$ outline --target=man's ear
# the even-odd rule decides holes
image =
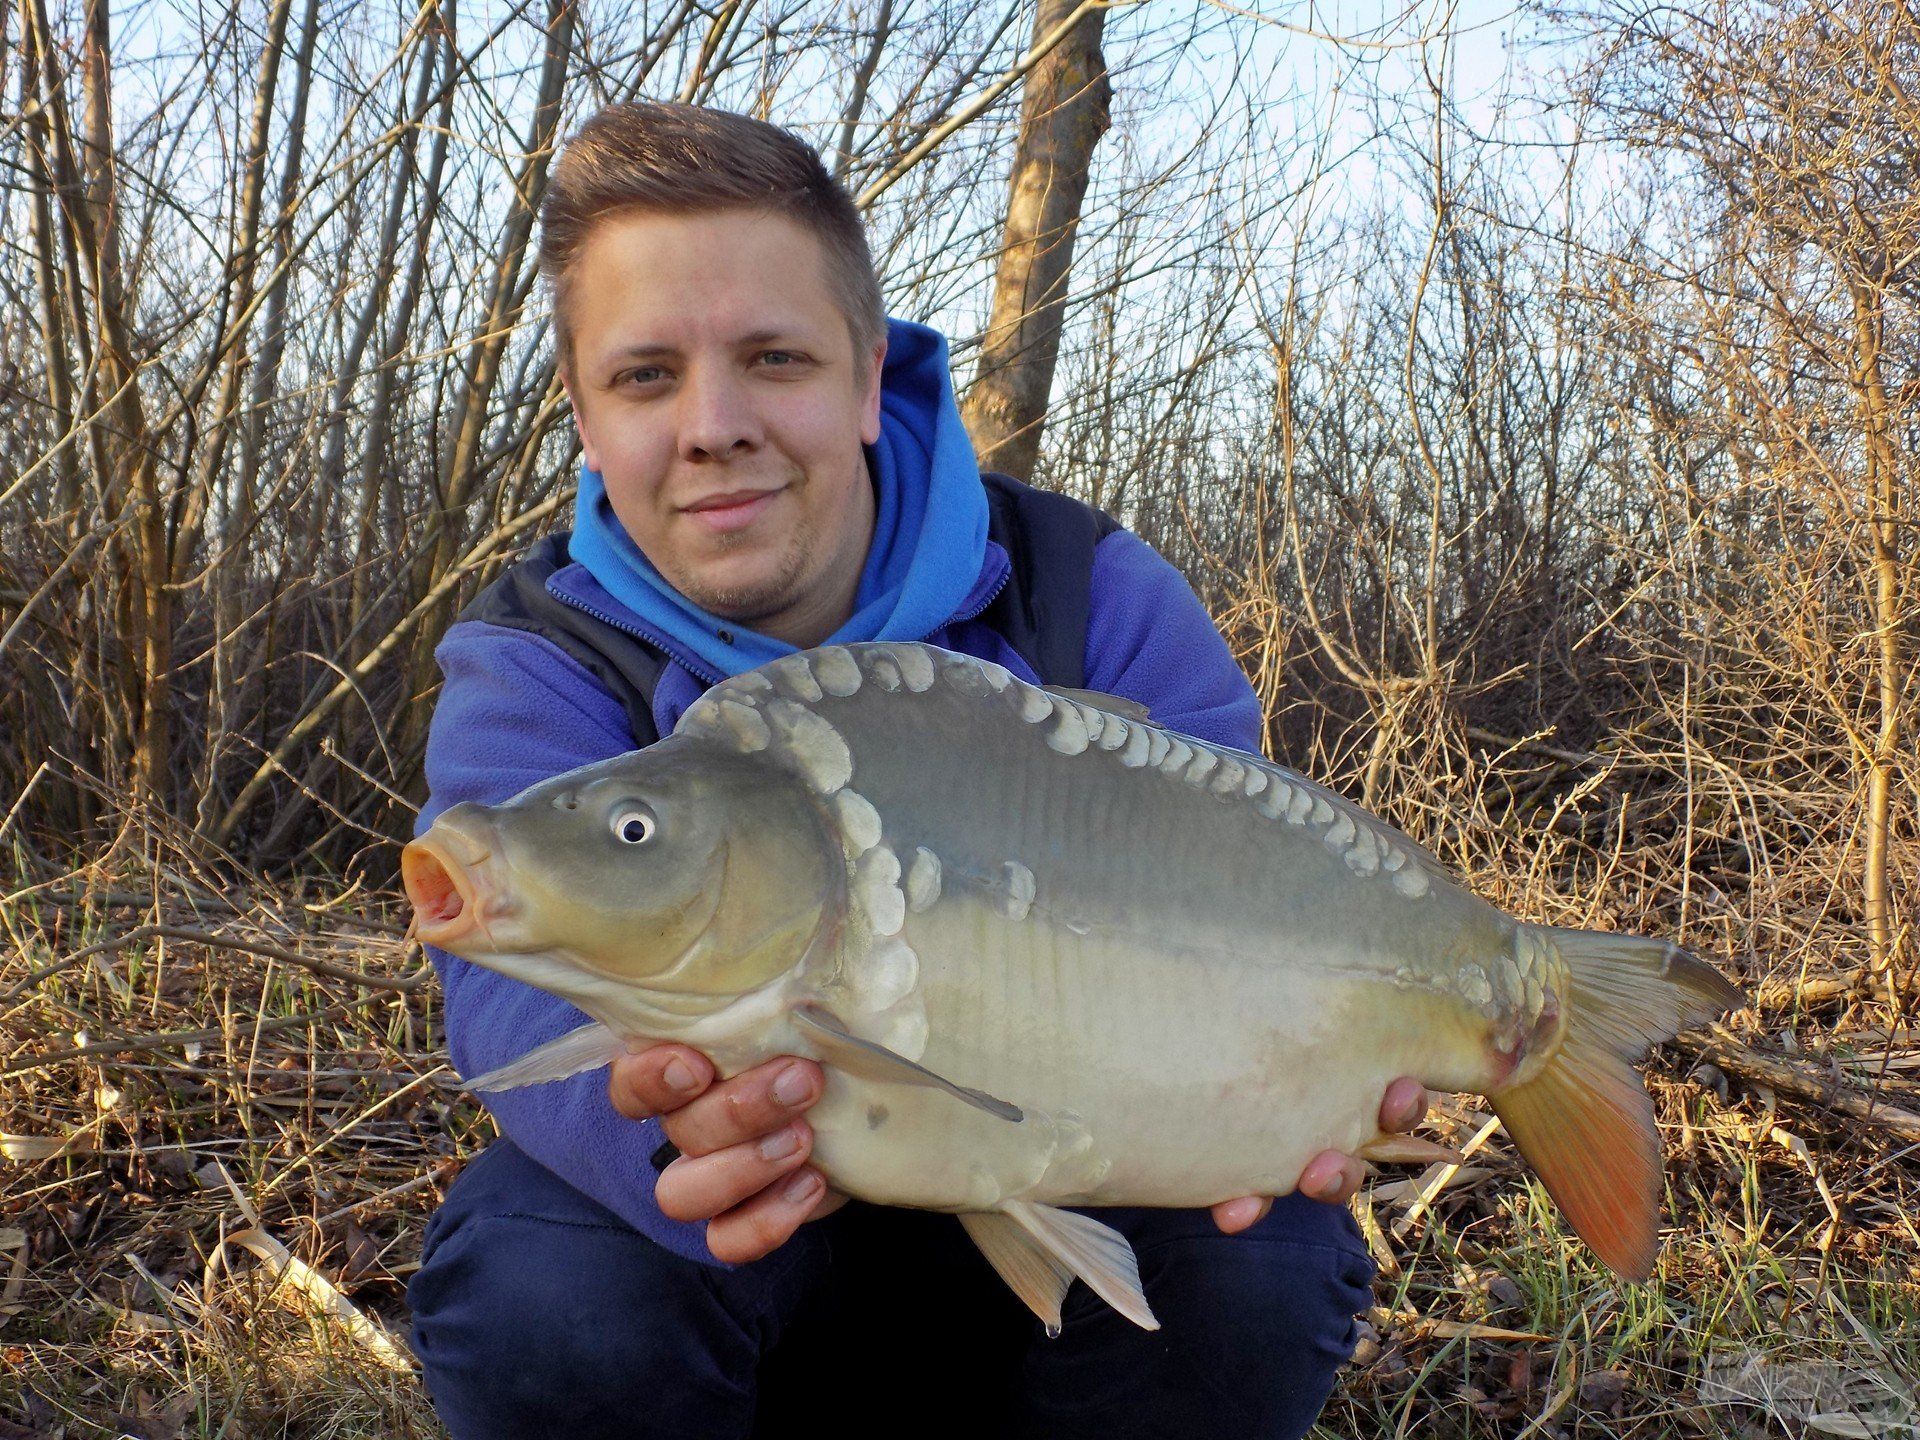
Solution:
[[[601,470],[596,449],[590,436],[586,419],[575,395],[574,384],[569,367],[563,364],[560,368],[560,379],[568,397],[575,427],[580,439],[586,465],[597,472]]]
[[[871,351],[869,357],[871,364],[861,408],[861,435],[864,444],[876,444],[880,434],[880,411],[881,381],[887,344],[884,335]]]

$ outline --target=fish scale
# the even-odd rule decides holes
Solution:
[[[728,1076],[779,1053],[811,1055],[827,1067],[811,1159],[837,1188],[868,1200],[958,1212],[991,1262],[1044,1320],[1057,1325],[1063,1277],[1077,1275],[1139,1324],[1154,1323],[1123,1238],[1063,1205],[1206,1205],[1244,1194],[1284,1193],[1319,1149],[1377,1150],[1376,1106],[1393,1076],[1485,1094],[1581,1234],[1624,1274],[1647,1274],[1656,1252],[1660,1171],[1650,1103],[1630,1067],[1649,1043],[1738,1002],[1740,993],[1709,967],[1665,942],[1523,924],[1459,887],[1437,860],[1392,826],[1289,769],[1122,714],[1127,701],[1044,691],[990,663],[925,646],[879,643],[804,651],[713,687],[661,744],[541,783],[500,807],[454,806],[402,858],[425,940],[568,997],[595,1023],[471,1084],[481,1091],[561,1077],[613,1057],[634,1040],[677,1039],[704,1049]]]

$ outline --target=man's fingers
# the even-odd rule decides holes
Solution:
[[[1268,1197],[1248,1196],[1222,1202],[1211,1207],[1214,1220],[1219,1229],[1230,1235],[1246,1230],[1264,1218],[1271,1208],[1272,1200]]]
[[[1358,1191],[1365,1174],[1364,1163],[1357,1158],[1335,1150],[1325,1150],[1316,1155],[1303,1170],[1298,1189],[1312,1198],[1332,1203],[1343,1203]]]
[[[715,1073],[711,1062],[698,1051],[684,1045],[663,1043],[636,1054],[620,1056],[613,1062],[609,1079],[609,1097],[617,1112],[629,1119],[640,1120],[674,1111],[702,1092],[712,1081]]]
[[[830,1198],[820,1174],[804,1166],[712,1220],[707,1227],[708,1249],[722,1262],[737,1264],[759,1259],[783,1243]]]
[[[1426,1115],[1430,1102],[1429,1094],[1419,1082],[1409,1077],[1401,1077],[1390,1084],[1384,1095],[1379,1115],[1380,1128],[1387,1133],[1411,1131]]]
[[[752,1199],[803,1165],[811,1152],[812,1132],[804,1122],[794,1121],[752,1141],[700,1156],[682,1155],[660,1172],[655,1194],[661,1211],[670,1218],[686,1221],[709,1220]]]
[[[789,1057],[780,1057],[719,1083],[663,1118],[663,1130],[684,1155],[701,1156],[760,1139],[790,1123],[819,1097],[824,1077],[818,1063]]]

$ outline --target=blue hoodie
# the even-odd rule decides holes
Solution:
[[[883,378],[881,440],[867,452],[877,492],[876,529],[852,617],[835,639],[915,639],[994,661],[1032,682],[1032,667],[979,618],[1011,576],[1010,557],[987,537],[985,493],[954,403],[944,339],[925,327],[892,321]],[[499,803],[542,779],[631,750],[636,742],[621,705],[581,664],[543,636],[481,622],[452,625],[435,652],[445,680],[432,721],[425,762],[429,791],[415,834],[457,802]],[[1262,716],[1255,695],[1207,613],[1177,570],[1130,532],[1121,529],[1101,540],[1094,555],[1084,684],[1143,703],[1160,724],[1242,750],[1260,750]],[[669,657],[653,696],[655,726],[665,736],[710,684],[791,648],[762,635],[719,641],[720,622],[670,589],[617,525],[594,473],[583,475],[572,559],[546,582],[550,594],[652,643]],[[612,1109],[603,1070],[485,1098],[501,1132],[532,1158],[645,1234],[684,1256],[715,1265],[701,1225],[669,1220],[655,1206],[652,1156],[664,1139],[656,1121],[630,1122]],[[585,1022],[588,1017],[558,998],[430,947],[443,986],[448,1047],[461,1074],[480,1075]]]

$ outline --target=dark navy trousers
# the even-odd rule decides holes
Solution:
[[[686,1260],[650,1240],[501,1140],[465,1169],[427,1228],[422,1265],[410,1288],[415,1342],[437,1412],[457,1440],[533,1437],[740,1440],[819,1428],[847,1439],[955,1434],[1052,1440],[1299,1437],[1311,1426],[1355,1340],[1354,1314],[1368,1303],[1373,1268],[1346,1209],[1288,1196],[1252,1231],[1224,1237],[1204,1210],[1108,1209],[1096,1213],[1131,1238],[1161,1331],[1141,1331],[1076,1282],[1065,1299],[1063,1333],[1053,1340],[991,1270],[952,1216],[853,1204],[803,1229],[766,1259],[729,1270]]]

